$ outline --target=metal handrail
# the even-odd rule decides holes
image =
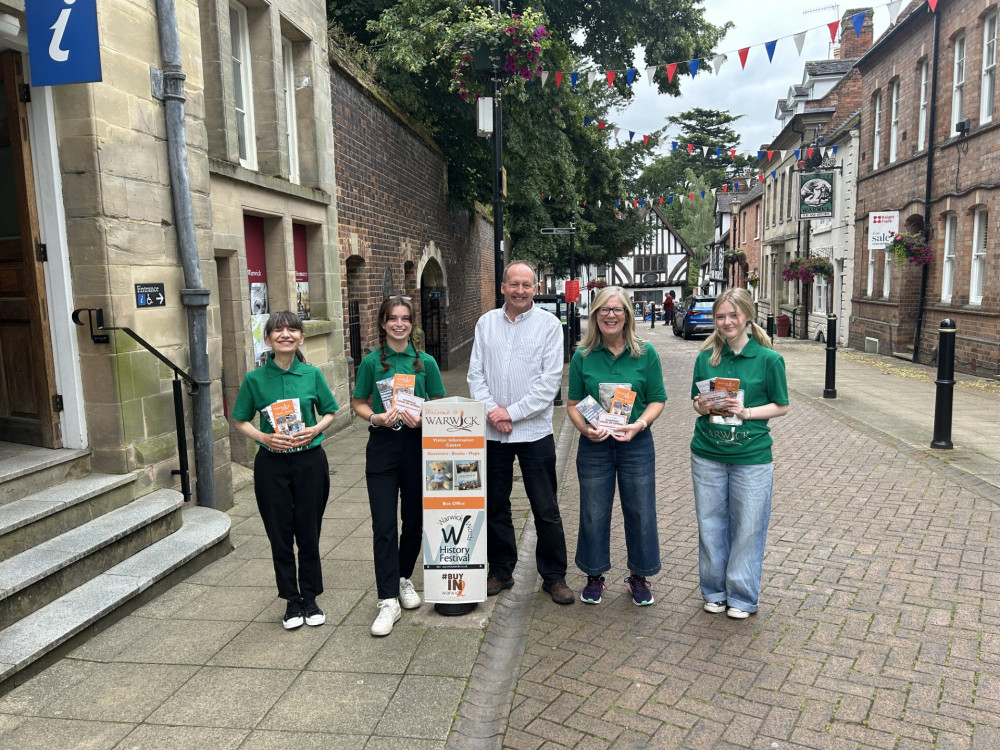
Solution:
[[[82,312],[87,314],[91,339],[96,344],[110,344],[110,335],[95,332],[117,330],[125,333],[151,353],[174,372],[173,395],[180,469],[171,470],[171,475],[179,475],[184,502],[191,501],[190,475],[185,432],[183,399],[180,388],[181,378],[186,383],[189,394],[195,394],[201,385],[210,385],[210,383],[200,383],[189,373],[183,370],[131,329],[127,327],[104,326],[103,308],[77,308],[71,314],[72,321],[79,326],[86,325],[81,318]]]

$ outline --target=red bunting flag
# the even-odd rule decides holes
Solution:
[[[831,43],[834,43],[836,40],[837,32],[840,26],[840,22],[838,19],[827,24],[829,30],[831,35]]]
[[[693,145],[692,143],[688,143],[687,146],[687,150],[690,155],[693,151]]]
[[[770,161],[772,159],[774,151],[772,150],[768,150],[767,152],[768,160]]]
[[[644,134],[643,137],[643,142],[644,146],[648,146],[650,137],[649,135]]]
[[[813,148],[806,148],[807,158],[811,159],[813,155]]]
[[[605,128],[607,124],[605,122],[599,121],[598,122],[598,129],[601,130]]]
[[[726,194],[727,194],[728,190],[728,184],[724,184],[722,187],[723,193]]]
[[[609,88],[613,86],[614,78],[615,80],[616,71],[612,70],[606,72],[607,82]]]
[[[662,198],[661,196],[659,199],[659,205],[662,207],[664,200],[663,196]]]
[[[741,66],[745,69],[746,59],[747,61],[748,53],[750,48],[746,47],[738,50],[738,54],[741,62]]]
[[[671,63],[666,65],[666,67],[668,78],[668,83],[671,83],[677,68],[677,63]]]
[[[762,173],[758,175],[759,182],[762,183],[763,183],[764,179],[764,175]]]
[[[689,197],[689,201],[692,201],[693,203],[694,198],[694,194],[695,193],[691,192],[688,197]]]
[[[735,148],[730,150],[730,157],[733,159],[735,159],[736,154],[736,150]]]
[[[556,72],[555,75],[556,88],[558,89],[560,86],[563,79],[563,75],[565,75],[561,72]]]
[[[929,6],[932,12],[936,12],[936,8],[937,0],[928,0]]]

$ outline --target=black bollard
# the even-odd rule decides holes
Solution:
[[[828,324],[827,333],[826,360],[825,386],[823,394],[823,398],[835,399],[837,395],[835,384],[836,356],[836,330],[837,316],[833,314],[827,314],[827,320]]]
[[[769,313],[766,319],[766,330],[769,337],[773,339],[775,334],[775,319],[773,314]]]
[[[953,449],[951,438],[953,402],[955,340],[957,329],[955,322],[950,319],[943,319],[939,327],[938,368],[933,436],[930,447],[936,449]]]

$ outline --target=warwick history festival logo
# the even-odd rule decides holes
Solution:
[[[424,416],[425,423],[432,425],[441,425],[446,427],[446,432],[452,433],[457,432],[471,433],[473,428],[479,425],[479,419],[474,416],[466,416],[463,409],[458,415],[437,415],[429,414]]]

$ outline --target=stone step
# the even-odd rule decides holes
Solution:
[[[56,485],[0,506],[0,560],[6,560],[28,549],[130,502],[132,498],[132,485],[136,479],[134,474],[118,475],[89,474],[83,477]]]
[[[182,496],[175,491],[163,488],[16,555],[0,563],[0,629],[9,626],[175,531],[181,526]]]
[[[71,479],[83,476],[89,472],[89,451],[78,449],[55,449],[31,448],[0,442],[0,506],[20,499],[28,495]]]
[[[0,631],[0,694],[4,693],[65,651],[78,645],[158,592],[159,586],[169,586],[176,582],[176,574],[186,576],[197,567],[227,553],[230,519],[225,513],[191,505],[180,511],[183,523],[179,529],[6,628]],[[180,502],[180,494],[171,490],[161,490],[152,494],[171,493]]]

